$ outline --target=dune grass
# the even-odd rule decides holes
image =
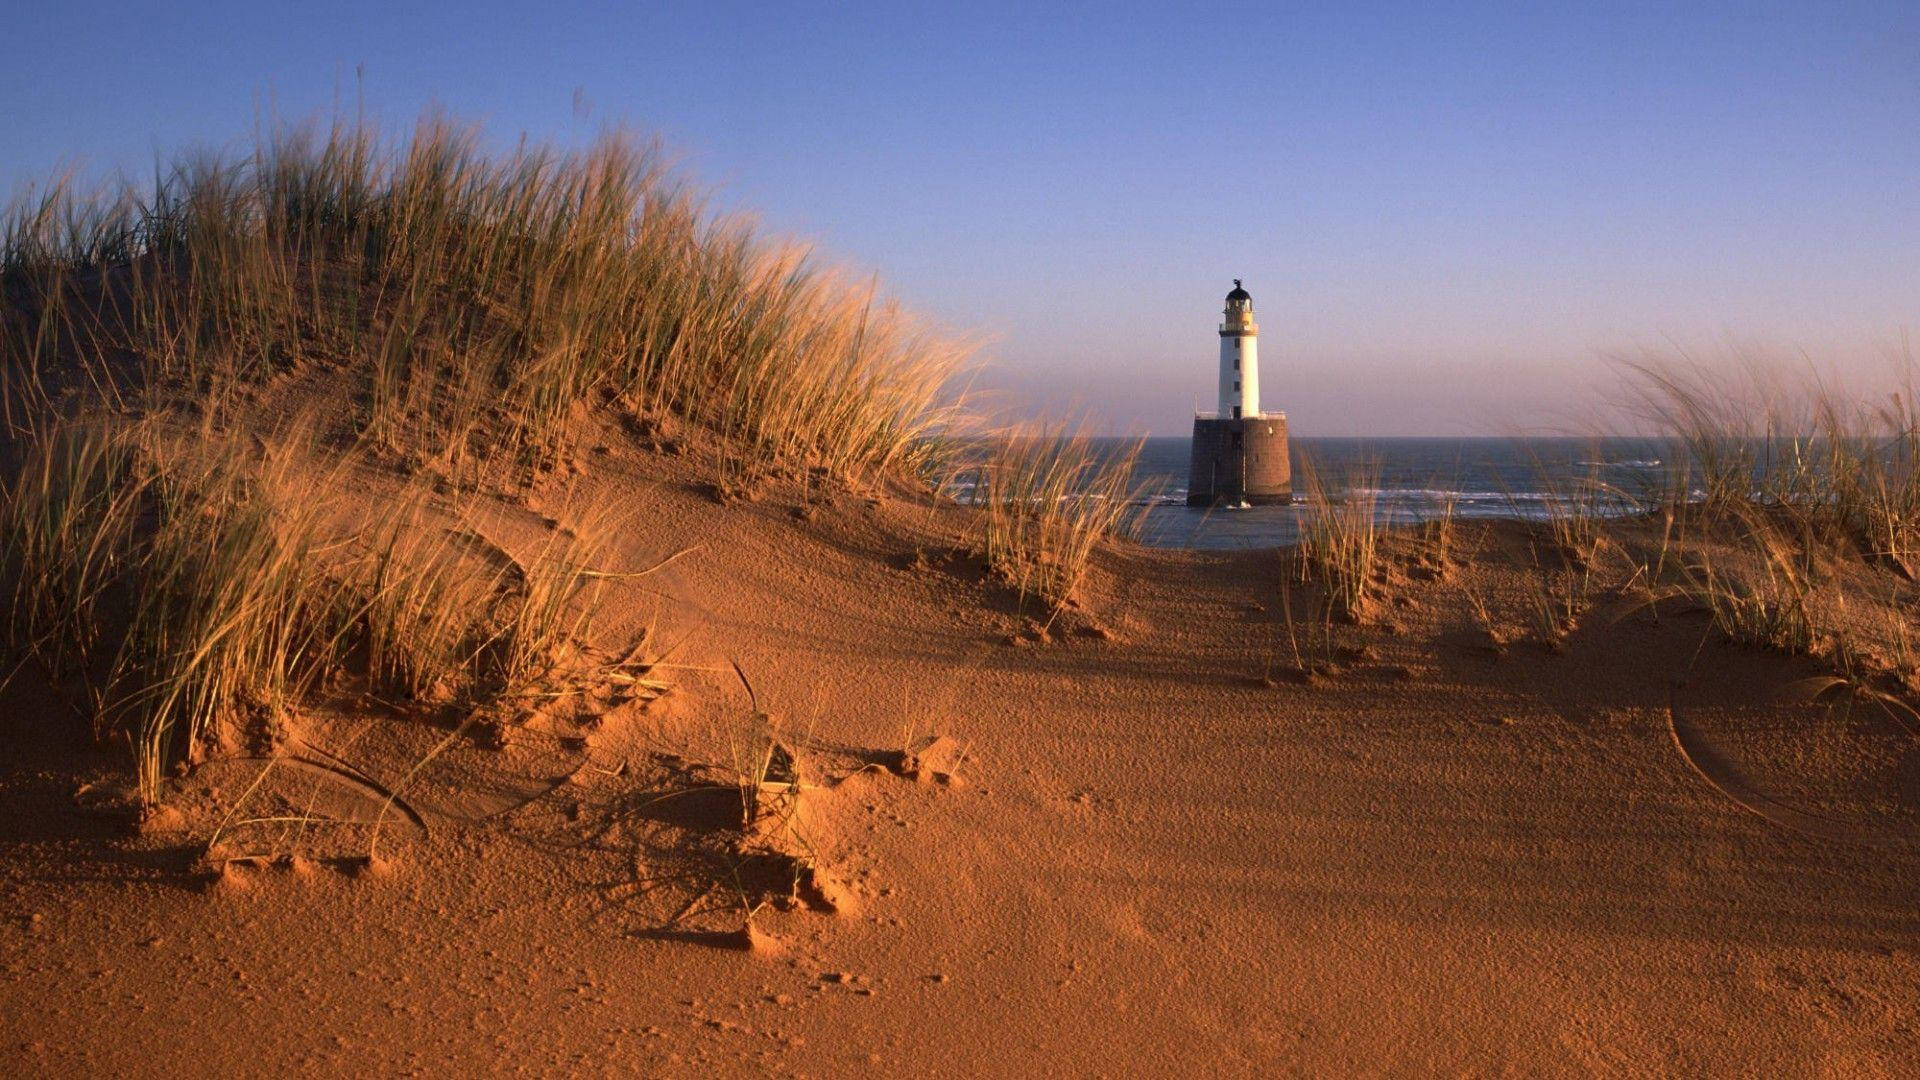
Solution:
[[[1792,655],[1817,654],[1830,639],[1830,628],[1815,599],[1828,575],[1823,570],[1817,546],[1778,523],[1755,515],[1739,515],[1733,539],[1738,553],[1748,557],[1743,566],[1729,566],[1710,557],[1702,557],[1683,567],[1686,594],[1705,606],[1718,626],[1733,640],[1770,647]]]
[[[523,569],[485,571],[463,556],[445,522],[427,522],[417,491],[402,514],[332,498],[338,472],[316,477],[296,468],[298,436],[277,438],[274,452],[257,453],[240,441],[144,423],[95,422],[56,427],[29,444],[25,468],[0,491],[0,544],[10,652],[38,658],[84,689],[80,706],[97,738],[125,741],[132,749],[140,793],[150,801],[173,766],[246,743],[276,744],[298,710],[341,680],[363,679],[368,688],[398,705],[476,704],[520,691],[545,677],[561,644],[584,637],[594,613],[591,541],[551,539]]]
[[[1910,579],[1918,568],[1913,562],[1920,539],[1920,414],[1915,404],[1916,359],[1905,355],[1890,392],[1880,396],[1836,386],[1810,373],[1796,377],[1756,363],[1715,367],[1677,361],[1643,360],[1626,365],[1642,418],[1672,446],[1671,459],[1683,466],[1670,473],[1665,502],[1689,509],[1691,519],[1743,518],[1756,512],[1789,520],[1817,540],[1846,546]]]
[[[501,470],[549,471],[575,454],[585,410],[617,409],[654,431],[670,420],[704,430],[722,498],[750,497],[772,479],[863,488],[889,477],[935,478],[968,440],[957,385],[971,367],[972,344],[934,331],[881,296],[875,283],[819,265],[806,247],[764,240],[744,218],[713,213],[653,144],[615,134],[577,153],[527,146],[490,154],[479,131],[431,113],[396,144],[355,123],[271,129],[241,155],[181,154],[160,165],[152,187],[84,190],[64,179],[24,193],[0,218],[0,595],[10,610],[4,645],[84,687],[95,735],[131,744],[145,799],[183,762],[248,741],[272,744],[298,709],[347,682],[398,707],[478,706],[564,675],[564,654],[587,635],[604,584],[602,531],[586,526],[509,565],[476,554],[437,478],[469,492]],[[974,499],[988,560],[1026,596],[1065,605],[1102,539],[1127,532],[1139,512],[1129,474],[1138,449],[1108,456],[1086,438],[1048,430],[1002,442],[978,464]],[[264,431],[260,393],[312,374],[352,404],[309,432]],[[315,461],[419,476],[387,513],[311,475]]]
[[[1624,507],[1619,494],[1601,478],[1597,462],[1601,456],[1596,450],[1591,456],[1596,463],[1583,475],[1569,479],[1551,477],[1543,467],[1535,468],[1544,497],[1541,503],[1543,517],[1529,538],[1527,548],[1533,571],[1529,579],[1529,613],[1540,640],[1550,651],[1559,651],[1590,603],[1601,576],[1600,556],[1607,542],[1603,526],[1608,515]],[[1509,495],[1517,517],[1520,509]]]
[[[218,417],[244,386],[313,363],[352,371],[363,402],[354,433],[405,458],[462,462],[482,453],[548,461],[567,450],[578,408],[612,399],[639,413],[677,413],[722,429],[759,458],[857,481],[913,462],[943,419],[942,392],[965,364],[969,347],[928,331],[865,283],[818,266],[805,248],[761,241],[743,219],[712,214],[652,145],[614,135],[577,154],[527,147],[489,156],[477,131],[431,114],[398,146],[352,124],[274,131],[240,159],[183,155],[164,168],[153,191],[82,193],[60,182],[16,201],[0,225],[0,419],[16,434],[54,410],[63,392],[78,387],[115,403],[185,401]]]
[[[152,795],[165,769],[197,747],[232,741],[228,721],[243,711],[253,719],[247,729],[268,738],[293,702],[324,670],[322,659],[346,614],[343,586],[322,573],[314,552],[320,540],[312,505],[286,496],[287,477],[279,461],[241,469],[234,445],[172,442],[152,424],[92,423],[55,428],[27,448],[28,467],[0,492],[0,522],[6,555],[4,579],[13,612],[9,645],[77,678],[88,698],[82,705],[97,737],[123,737],[132,745],[142,793]]]
[[[1669,446],[1670,475],[1646,507],[1662,522],[1657,554],[1636,560],[1632,579],[1647,606],[1676,595],[1707,611],[1718,629],[1730,639],[1791,654],[1817,657],[1854,676],[1886,674],[1905,681],[1920,521],[1920,415],[1914,408],[1914,357],[1904,356],[1891,392],[1881,397],[1754,362],[1708,366],[1673,358],[1636,361],[1625,366],[1643,419]]]
[[[1378,588],[1376,577],[1381,570],[1380,527],[1376,514],[1379,467],[1377,463],[1359,465],[1349,474],[1342,489],[1331,489],[1319,468],[1303,454],[1294,469],[1302,494],[1298,542],[1294,554],[1297,579],[1319,585],[1325,616],[1351,622],[1363,621],[1372,609]]]
[[[1046,425],[1022,428],[970,446],[971,458],[956,466],[970,504],[983,511],[983,553],[989,567],[1010,581],[1023,602],[1032,595],[1056,611],[1071,600],[1085,576],[1093,551],[1104,539],[1134,535],[1147,509],[1149,490],[1134,480],[1134,469],[1143,443],[1135,441],[1115,449],[1104,449],[1083,431]]]
[[[359,625],[369,677],[376,691],[397,700],[427,700],[454,696],[462,691],[468,672],[476,666],[493,635],[473,617],[511,584],[511,567],[471,560],[459,534],[432,520],[423,493],[416,491],[386,521],[376,524],[364,555],[349,569],[365,598]]]
[[[1429,569],[1437,575],[1444,575],[1452,565],[1458,553],[1459,526],[1458,511],[1460,492],[1448,490],[1440,493],[1433,501],[1429,517],[1420,525],[1419,538],[1424,549],[1423,555]]]
[[[89,668],[103,646],[101,609],[127,555],[124,546],[154,475],[136,467],[132,440],[114,437],[98,425],[60,427],[27,447],[16,474],[0,496],[0,580],[9,583],[7,617],[0,630],[11,653],[40,660],[58,677]]]

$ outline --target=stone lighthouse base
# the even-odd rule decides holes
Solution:
[[[1288,435],[1285,415],[1276,413],[1242,418],[1195,418],[1187,498],[1188,506],[1285,504],[1292,500]]]

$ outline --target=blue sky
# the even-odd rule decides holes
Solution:
[[[0,182],[12,189],[65,165],[140,173],[175,146],[237,144],[260,122],[364,103],[381,122],[402,129],[428,104],[483,123],[494,138],[576,143],[617,122],[660,133],[717,198],[880,278],[907,305],[992,340],[990,383],[1034,411],[1092,410],[1108,430],[1178,434],[1211,391],[1218,309],[1233,276],[1247,279],[1262,327],[1263,397],[1306,434],[1473,433],[1559,426],[1591,414],[1610,382],[1605,356],[1679,347],[1718,356],[1740,347],[1809,357],[1853,374],[1873,370],[1920,318],[1920,4],[1230,5],[1200,13],[1181,5],[829,6],[495,4],[402,10],[386,4],[44,4],[9,16],[10,66],[0,72]]]

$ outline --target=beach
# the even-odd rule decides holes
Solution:
[[[1386,621],[1339,630],[1325,675],[1288,679],[1282,553],[1114,549],[1099,556],[1083,605],[1045,634],[965,558],[962,513],[911,493],[844,495],[803,521],[789,489],[718,509],[690,463],[613,437],[576,489],[503,509],[498,536],[609,506],[652,527],[624,530],[612,565],[637,569],[690,549],[656,575],[617,584],[607,599],[608,633],[654,622],[684,668],[658,702],[493,747],[465,740],[399,787],[432,735],[346,717],[304,733],[417,810],[425,830],[393,828],[382,873],[277,853],[206,876],[194,848],[259,766],[207,765],[171,783],[185,814],[175,830],[134,834],[86,795],[120,771],[111,755],[80,756],[12,706],[5,780],[6,1055],[20,1072],[911,1072],[924,1075],[1511,1070],[1534,1072],[1900,1072],[1914,1047],[1912,996],[1920,968],[1913,752],[1898,733],[1782,702],[1801,669],[1716,640],[1700,617],[1589,619],[1559,655],[1524,640],[1498,649],[1468,632],[1463,589],[1511,613],[1526,601],[1513,524],[1493,525],[1446,579],[1397,578]],[[721,760],[744,694],[732,663],[779,722],[806,779],[795,827],[837,893],[833,905],[762,908],[750,950],[733,947],[726,912],[667,923],[696,887],[666,850],[728,822],[646,804],[682,788],[681,762]],[[917,780],[884,765],[904,733],[947,756]]]
[[[1253,389],[1258,342],[1249,294],[1236,279],[1219,330],[1218,507],[1184,506],[1185,441],[1097,437],[1057,416],[1008,419],[970,395],[979,353],[793,241],[768,239],[679,180],[652,146],[612,133],[582,149],[496,148],[433,111],[399,142],[358,121],[268,131],[242,156],[182,155],[153,192],[59,187],[0,216],[0,1060],[6,1075],[797,1075],[974,1076],[1904,1074],[1920,1050],[1920,650],[1920,406],[1913,395],[1648,357],[1621,367],[1638,391],[1640,435],[1604,440],[1294,440]]]

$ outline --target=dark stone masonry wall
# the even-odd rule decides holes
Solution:
[[[1291,502],[1291,481],[1288,437],[1285,416],[1265,416],[1240,419],[1195,418],[1187,500],[1188,506],[1211,506],[1244,502],[1257,505]]]

